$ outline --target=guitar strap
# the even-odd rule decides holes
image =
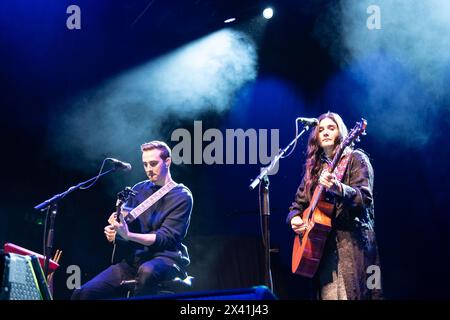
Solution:
[[[129,212],[125,219],[128,224],[136,219],[144,212],[159,200],[176,186],[177,186],[177,183],[172,180],[151,195],[139,205],[135,208]]]

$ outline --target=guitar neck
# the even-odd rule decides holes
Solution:
[[[116,203],[116,221],[119,222],[120,222],[120,216],[119,216],[122,212],[123,201],[122,201],[118,199]]]

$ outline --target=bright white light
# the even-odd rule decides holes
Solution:
[[[226,20],[225,19],[224,23],[230,23],[236,20],[236,18],[230,18]]]
[[[271,8],[266,8],[263,12],[263,14],[264,18],[268,19],[272,18],[273,14],[273,9]]]

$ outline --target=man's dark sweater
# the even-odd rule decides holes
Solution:
[[[139,224],[140,230],[129,230],[145,234],[150,233],[156,234],[156,238],[155,243],[149,246],[145,246],[141,249],[136,250],[135,255],[142,261],[149,260],[155,257],[160,256],[171,258],[181,267],[187,266],[190,262],[187,248],[182,242],[187,232],[189,226],[193,203],[193,198],[189,189],[182,184],[178,184],[153,205],[139,216],[137,220],[130,225]],[[148,180],[145,180],[135,185],[132,189],[137,192],[137,195],[129,200],[124,207],[128,210],[135,208],[160,188]]]

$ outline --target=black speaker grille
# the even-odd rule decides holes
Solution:
[[[11,300],[41,300],[42,298],[40,290],[33,269],[31,258],[28,256],[24,256],[12,253],[3,255],[3,271],[1,293],[2,299]]]

